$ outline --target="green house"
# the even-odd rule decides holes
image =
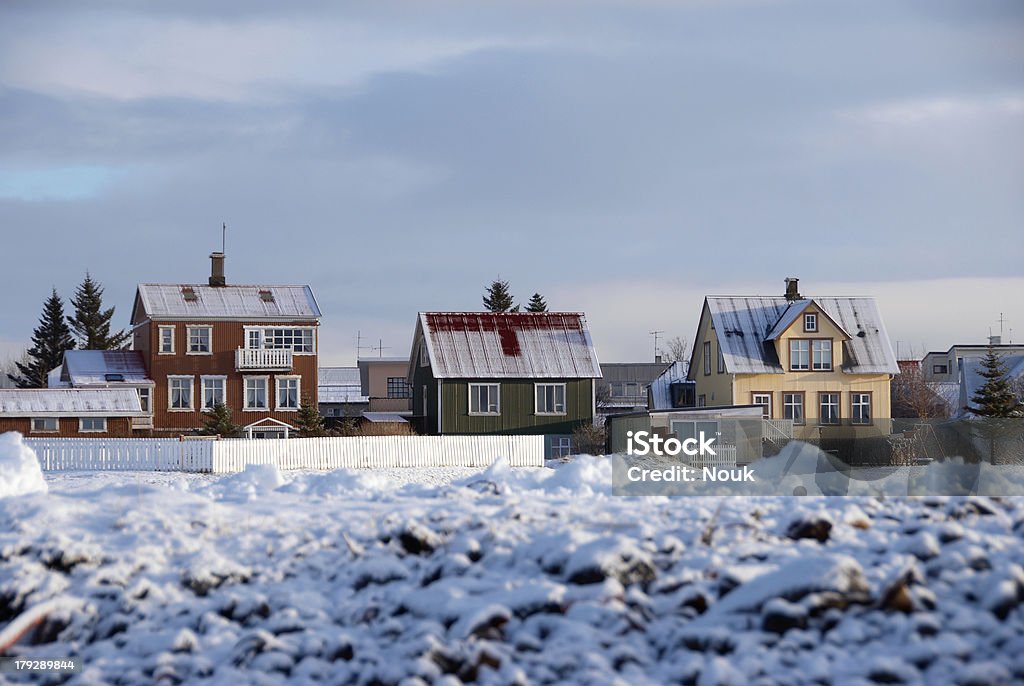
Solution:
[[[421,312],[418,317],[410,358],[409,377],[413,395],[413,418],[420,431],[430,434],[544,434],[548,457],[572,453],[571,433],[581,425],[593,423],[595,415],[595,383],[602,373],[583,313]]]

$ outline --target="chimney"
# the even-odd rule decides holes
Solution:
[[[793,301],[801,299],[801,295],[798,291],[798,285],[799,279],[795,277],[786,277],[785,282],[786,286],[785,297],[787,301]]]
[[[211,275],[208,282],[210,286],[225,286],[226,282],[224,268],[225,253],[221,252],[214,252],[210,254],[211,262]]]
[[[656,355],[655,358],[655,363],[663,363],[663,356],[661,355]]]
[[[1001,345],[1001,335],[989,335],[989,345],[992,346]]]

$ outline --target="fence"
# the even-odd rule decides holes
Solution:
[[[723,444],[714,444],[715,455],[698,455],[687,458],[689,466],[700,469],[706,467],[720,467],[731,468],[736,466],[737,462],[737,449],[735,445]]]
[[[288,439],[230,439],[214,441],[201,441],[165,439],[29,438],[24,442],[35,451],[43,470],[137,470],[211,472],[240,472],[248,464],[275,464],[281,469],[383,468],[400,467],[484,467],[505,456],[510,466],[544,466],[544,436],[533,436],[368,436]]]

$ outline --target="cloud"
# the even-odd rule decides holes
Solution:
[[[117,178],[126,174],[126,170],[99,166],[69,166],[32,169],[0,168],[0,198],[37,202],[52,200],[78,200],[95,196],[115,182]]]
[[[941,96],[889,101],[851,109],[840,110],[837,116],[846,121],[884,127],[912,127],[940,123],[976,123],[978,119],[993,117],[1007,117],[1018,118],[1024,115],[1024,94],[969,96]]]

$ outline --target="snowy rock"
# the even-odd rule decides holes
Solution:
[[[1004,577],[990,588],[984,597],[984,606],[1000,619],[1005,620],[1014,609],[1024,602],[1024,570],[1018,565],[1013,565],[1006,573]]]
[[[828,516],[821,514],[804,514],[792,519],[786,529],[786,536],[792,540],[807,539],[812,539],[822,542],[828,540],[834,523]]]
[[[583,585],[603,582],[606,578],[613,578],[624,586],[635,583],[650,581],[656,577],[655,569],[648,555],[627,539],[613,538],[600,538],[580,546],[570,557],[566,567],[566,577],[570,583]]]
[[[802,606],[788,601],[782,598],[776,598],[767,602],[762,609],[762,629],[767,632],[783,634],[793,628],[805,628],[807,624],[807,610]]]
[[[33,450],[24,444],[21,434],[14,432],[0,434],[0,498],[36,493],[46,493],[48,489],[37,458]]]

